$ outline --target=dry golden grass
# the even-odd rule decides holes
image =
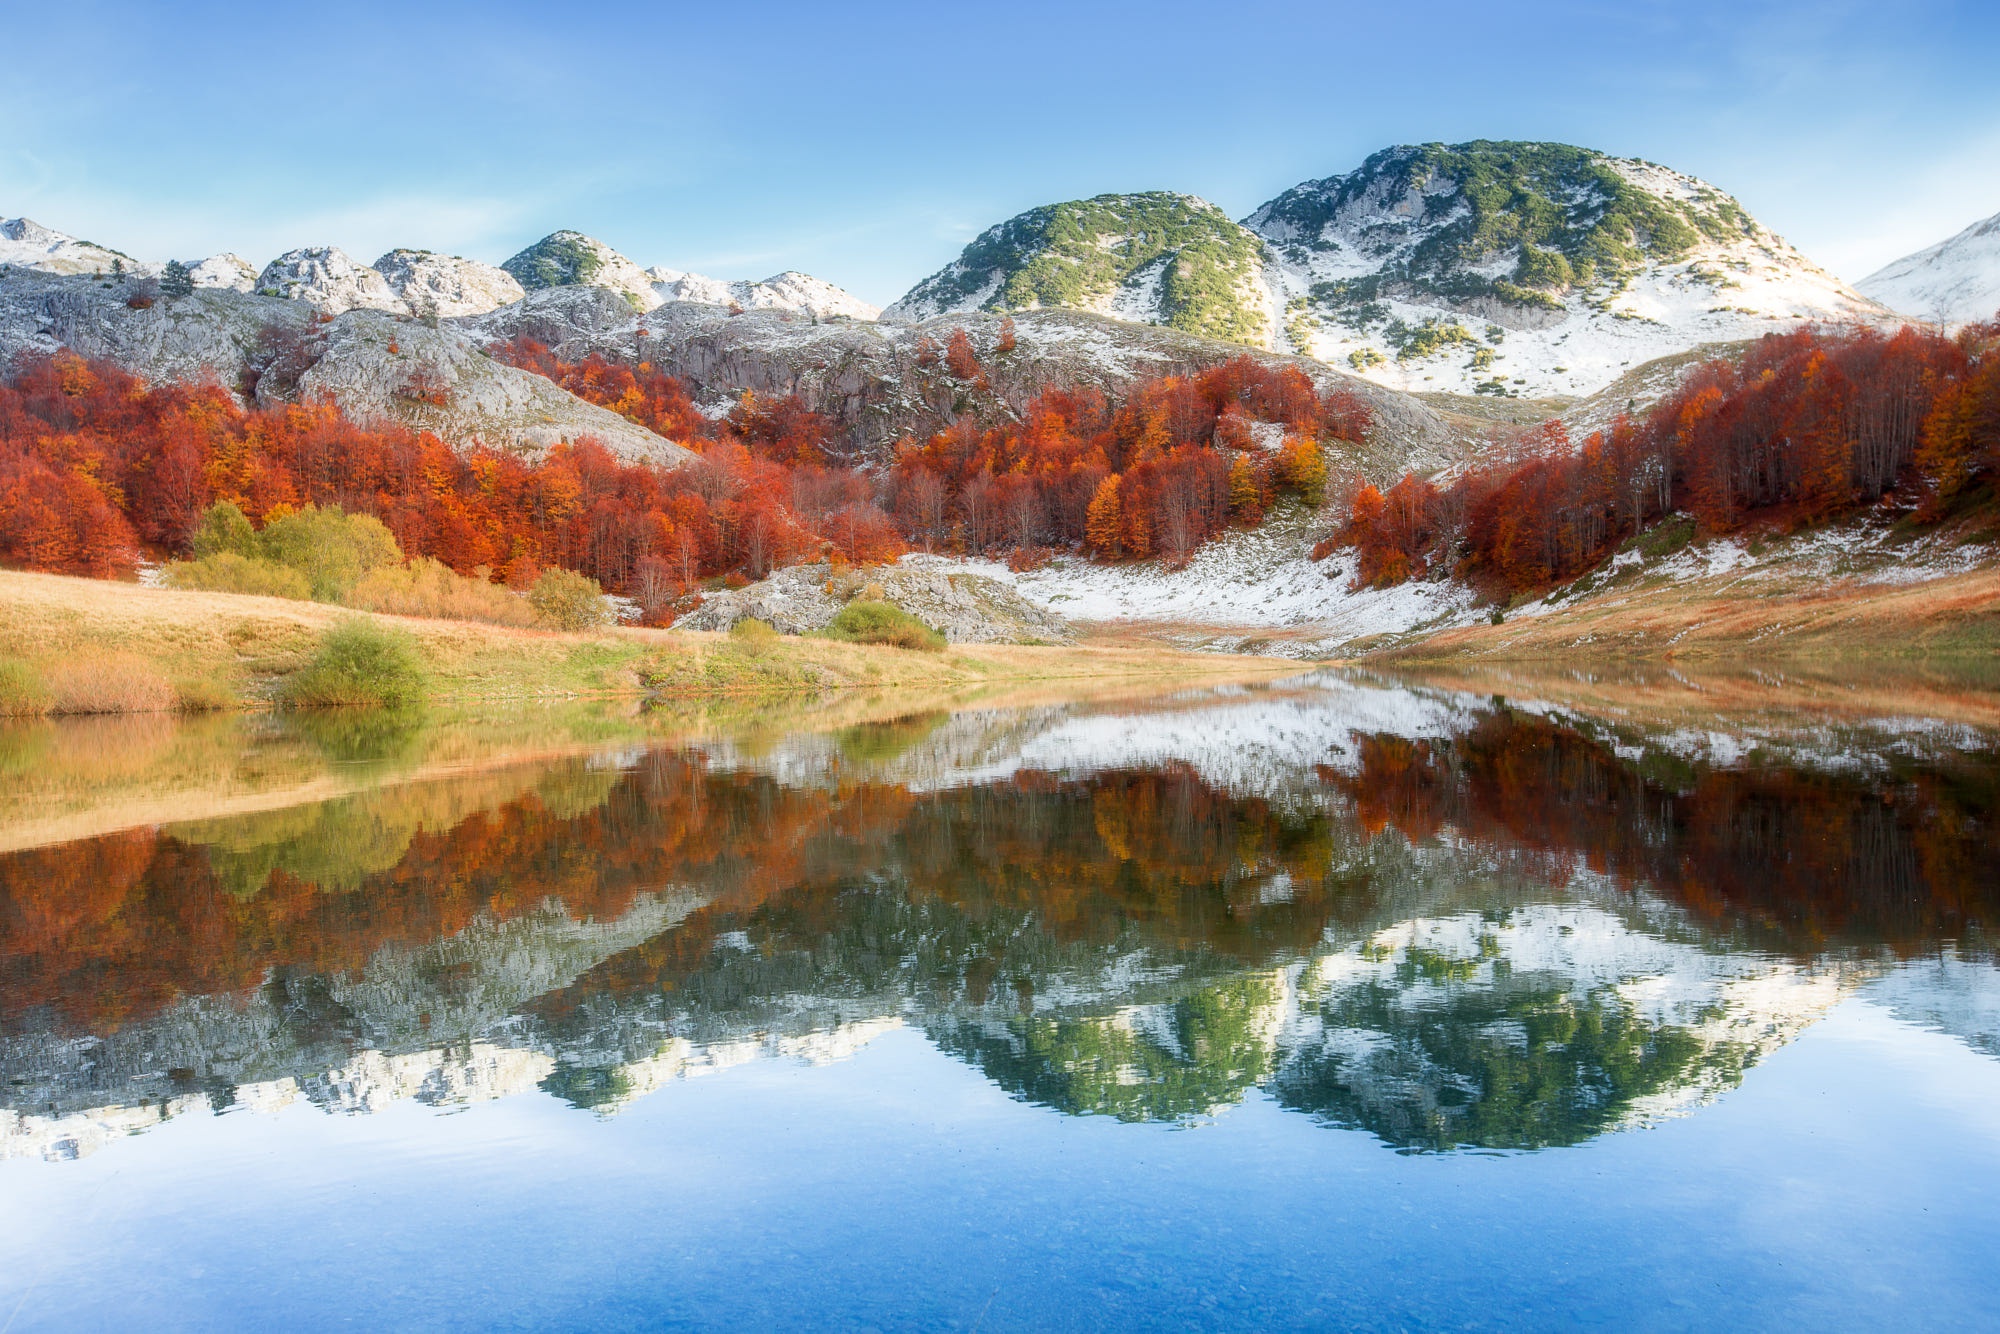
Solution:
[[[1904,585],[1864,584],[1850,580],[1816,584],[1804,579],[1745,584],[1725,576],[1602,596],[1552,613],[1437,633],[1379,655],[1389,661],[1439,663],[1465,659],[1562,661],[1637,658],[1727,662],[1860,658],[1992,657],[2000,651],[2000,570],[1983,570]]]
[[[361,610],[431,619],[455,619],[526,628],[537,624],[537,611],[526,598],[485,580],[461,576],[437,560],[419,557],[401,565],[384,566],[365,574],[344,599],[345,605]]]
[[[1432,666],[1398,667],[1382,675],[1400,682],[1518,700],[1546,702],[1591,715],[1648,728],[1757,729],[1804,717],[1834,723],[1889,718],[1920,718],[2000,730],[2000,664],[1955,659],[1926,661],[1815,661],[1763,664],[1637,661],[1570,666],[1547,660],[1464,659]]]
[[[688,697],[771,696],[853,688],[954,690],[1000,684],[1127,677],[1180,681],[1267,678],[1300,670],[1299,664],[1263,659],[1177,653],[1154,646],[1089,647],[957,646],[937,655],[817,639],[781,637],[772,647],[751,652],[725,635],[632,628],[555,632],[449,620],[377,616],[414,636],[437,700],[521,700],[657,693]],[[220,691],[251,707],[276,699],[285,678],[309,661],[327,628],[357,612],[332,605],[221,593],[150,589],[122,583],[0,571],[0,657],[24,662],[46,683],[96,664],[137,663],[176,686],[175,699],[160,707],[211,706]]]

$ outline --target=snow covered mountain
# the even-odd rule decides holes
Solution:
[[[660,302],[677,301],[746,309],[771,309],[804,313],[816,318],[841,317],[872,322],[881,316],[881,309],[823,280],[791,269],[758,282],[722,280],[657,266],[646,271]]]
[[[2000,213],[1972,225],[1943,242],[1895,261],[1856,284],[1857,290],[1892,309],[1915,318],[1949,324],[1991,319],[2000,311]]]
[[[645,270],[603,242],[577,232],[559,230],[510,258],[502,267],[530,291],[577,285],[595,286],[620,293],[636,312],[644,313],[672,301],[719,306],[790,311],[820,318],[837,316],[872,321],[881,314],[880,309],[823,280],[790,269],[760,282],[720,280],[694,273],[658,266]]]
[[[43,272],[70,275],[108,274],[115,270],[140,275],[154,273],[155,269],[115,250],[56,231],[24,217],[0,220],[0,266],[27,268]]]
[[[1205,201],[1174,194],[1121,195],[1032,210],[981,235],[952,263],[888,308],[890,318],[1061,305],[1312,355],[1396,388],[1505,396],[1582,395],[1601,389],[1633,365],[1705,344],[1741,340],[1808,321],[1888,319],[1888,312],[1816,266],[1712,185],[1654,164],[1560,144],[1480,142],[1386,148],[1353,172],[1295,186],[1235,225]]]
[[[378,258],[373,267],[414,314],[447,317],[482,314],[522,299],[525,293],[518,281],[504,270],[476,261],[423,250],[395,249]]]
[[[270,262],[259,275],[255,289],[259,294],[306,302],[325,314],[337,314],[356,309],[369,309],[407,315],[411,311],[379,271],[359,264],[337,246],[294,248]]]

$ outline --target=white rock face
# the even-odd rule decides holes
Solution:
[[[1856,284],[1857,290],[1897,312],[1917,319],[1952,325],[1992,319],[2000,312],[2000,213],[1972,225],[1944,242],[1899,259]]]
[[[739,301],[748,308],[772,308],[796,311],[820,318],[844,316],[852,319],[872,321],[880,317],[881,309],[824,280],[793,270],[788,270],[755,283],[734,283],[731,288],[740,292]]]
[[[371,309],[396,314],[409,314],[409,309],[380,272],[358,264],[338,247],[305,247],[286,252],[266,266],[257,279],[257,292],[305,302],[330,315],[357,309]]]
[[[225,289],[246,293],[253,292],[257,286],[258,272],[248,261],[233,253],[227,252],[203,260],[189,267],[189,275],[194,287],[201,288]]]
[[[421,250],[397,249],[380,256],[373,266],[414,314],[427,312],[443,317],[483,314],[522,299],[525,293],[519,282],[505,270],[478,261]]]
[[[25,217],[0,220],[0,266],[20,267],[58,274],[73,275],[111,273],[114,264],[121,265],[125,272],[142,276],[157,273],[157,267],[137,261],[123,254],[51,229]]]
[[[881,316],[881,309],[826,281],[791,269],[760,281],[728,281],[658,266],[645,271],[661,300],[758,309],[786,310],[819,318],[841,317],[872,322]]]
[[[661,302],[679,301],[720,306],[742,304],[733,289],[736,284],[695,273],[681,271],[656,265],[645,272]]]

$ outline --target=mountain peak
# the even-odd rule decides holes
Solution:
[[[1895,261],[1856,284],[1858,290],[1893,309],[1920,319],[1952,325],[1994,318],[2000,310],[2000,213],[1973,224],[1944,241]]]
[[[883,313],[889,318],[919,320],[956,310],[1020,310],[1049,307],[1085,310],[1247,343],[1267,343],[1271,321],[1260,240],[1217,207],[1197,196],[1167,191],[1103,195],[1033,208],[980,234],[951,265],[926,279]]]
[[[24,268],[55,274],[78,275],[105,273],[120,270],[140,277],[155,272],[154,267],[135,260],[122,252],[57,231],[26,217],[0,219],[0,266]]]

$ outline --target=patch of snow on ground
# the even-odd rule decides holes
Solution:
[[[1388,589],[1351,590],[1354,556],[1341,552],[1319,563],[1308,560],[1298,532],[1267,528],[1232,534],[1199,550],[1184,569],[1174,570],[1159,561],[1120,565],[1103,564],[1076,557],[1059,557],[1040,569],[1017,573],[994,561],[953,561],[921,556],[904,558],[984,575],[1013,585],[1026,599],[1072,621],[1185,622],[1205,626],[1302,631],[1296,652],[1314,651],[1366,636],[1467,623],[1475,618],[1471,591],[1451,583],[1415,582]]]

